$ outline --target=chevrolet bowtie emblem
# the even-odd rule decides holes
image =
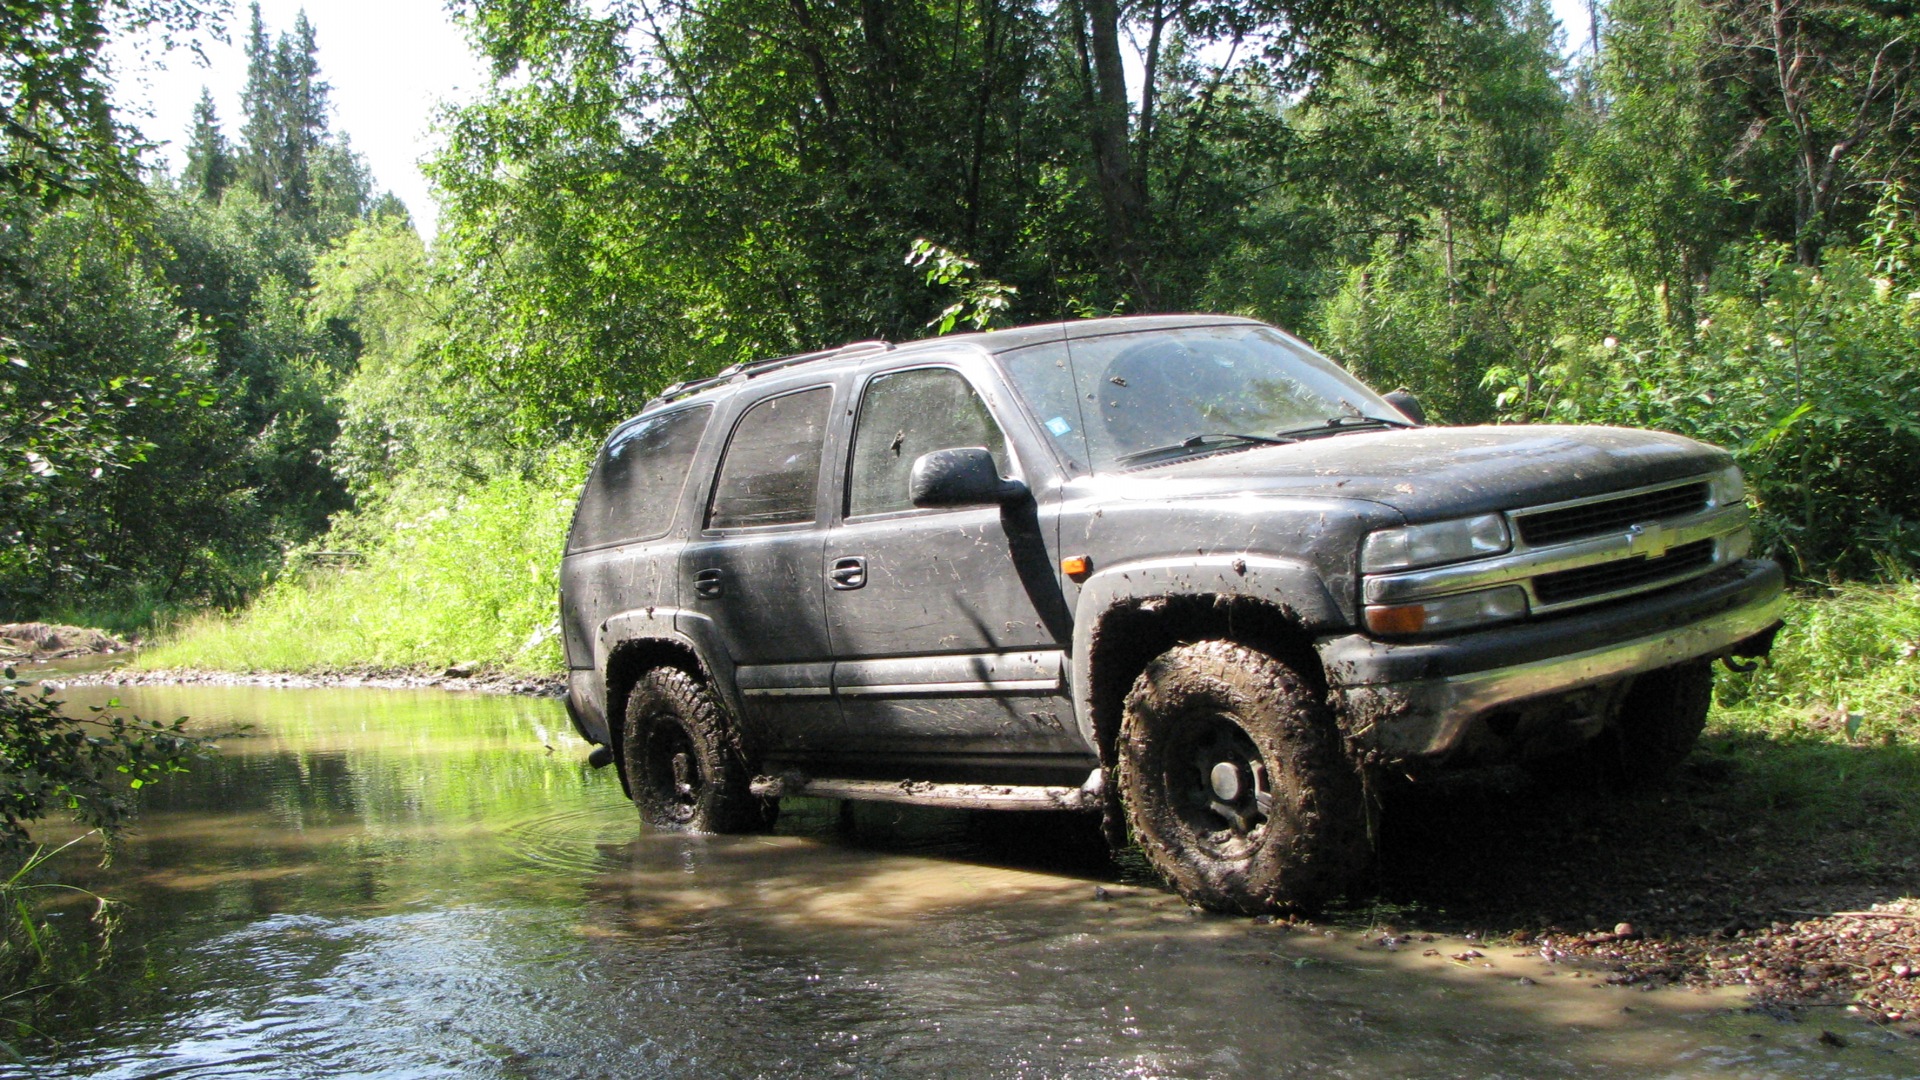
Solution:
[[[1643,556],[1649,559],[1657,559],[1665,555],[1672,545],[1672,534],[1658,522],[1630,526],[1626,532],[1627,548],[1630,553]]]

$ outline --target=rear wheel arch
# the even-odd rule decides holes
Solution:
[[[728,709],[709,684],[677,666],[658,664],[645,668],[626,700],[620,767],[631,798],[644,821],[654,828],[712,833],[756,832],[771,825],[778,813],[778,800],[755,796],[751,790],[751,772]]]
[[[604,672],[610,751],[616,763],[622,761],[625,719],[629,698],[635,686],[648,671],[661,667],[673,668],[684,672],[699,683],[711,685],[712,681],[710,674],[693,648],[683,642],[668,638],[646,638],[623,641],[610,652]],[[631,796],[625,769],[616,767],[624,793]]]

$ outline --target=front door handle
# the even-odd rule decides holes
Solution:
[[[829,576],[833,588],[837,590],[852,590],[862,588],[867,583],[867,565],[864,557],[845,557],[835,560],[830,569]]]
[[[694,577],[695,592],[701,597],[718,598],[724,594],[724,575],[722,570],[717,568],[699,570]]]

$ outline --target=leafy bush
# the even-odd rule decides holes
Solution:
[[[183,624],[160,647],[141,656],[142,665],[246,671],[300,671],[431,665],[473,660],[524,671],[558,671],[562,665],[557,633],[558,562],[580,480],[588,461],[584,451],[560,450],[533,476],[497,476],[460,495],[427,490],[399,496],[376,510],[340,521],[328,541],[334,552],[296,551],[290,571],[239,616],[206,615]]]
[[[1805,579],[1897,575],[1920,566],[1920,373],[1911,360],[1920,348],[1920,297],[1879,270],[1872,250],[1833,248],[1817,269],[1794,265],[1788,246],[1753,243],[1739,250],[1697,305],[1702,315],[1692,336],[1663,335],[1642,342],[1610,337],[1590,345],[1562,347],[1557,363],[1527,371],[1495,366],[1485,376],[1505,419],[1612,423],[1666,429],[1734,449],[1749,479],[1763,544]]]
[[[206,744],[202,738],[184,733],[184,717],[168,723],[141,719],[119,711],[117,703],[89,708],[87,717],[70,717],[48,687],[17,680],[9,667],[0,686],[0,795],[0,859],[12,860],[29,846],[28,825],[63,810],[88,828],[99,829],[110,839],[117,836],[134,811],[136,794],[142,787],[170,773],[183,771],[186,762]]]

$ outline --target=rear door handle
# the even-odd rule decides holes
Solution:
[[[718,598],[724,594],[724,575],[722,570],[717,568],[699,570],[694,577],[695,592],[701,597]]]
[[[830,569],[829,576],[833,588],[837,590],[852,590],[862,588],[867,583],[867,565],[864,557],[844,557],[835,560]]]

